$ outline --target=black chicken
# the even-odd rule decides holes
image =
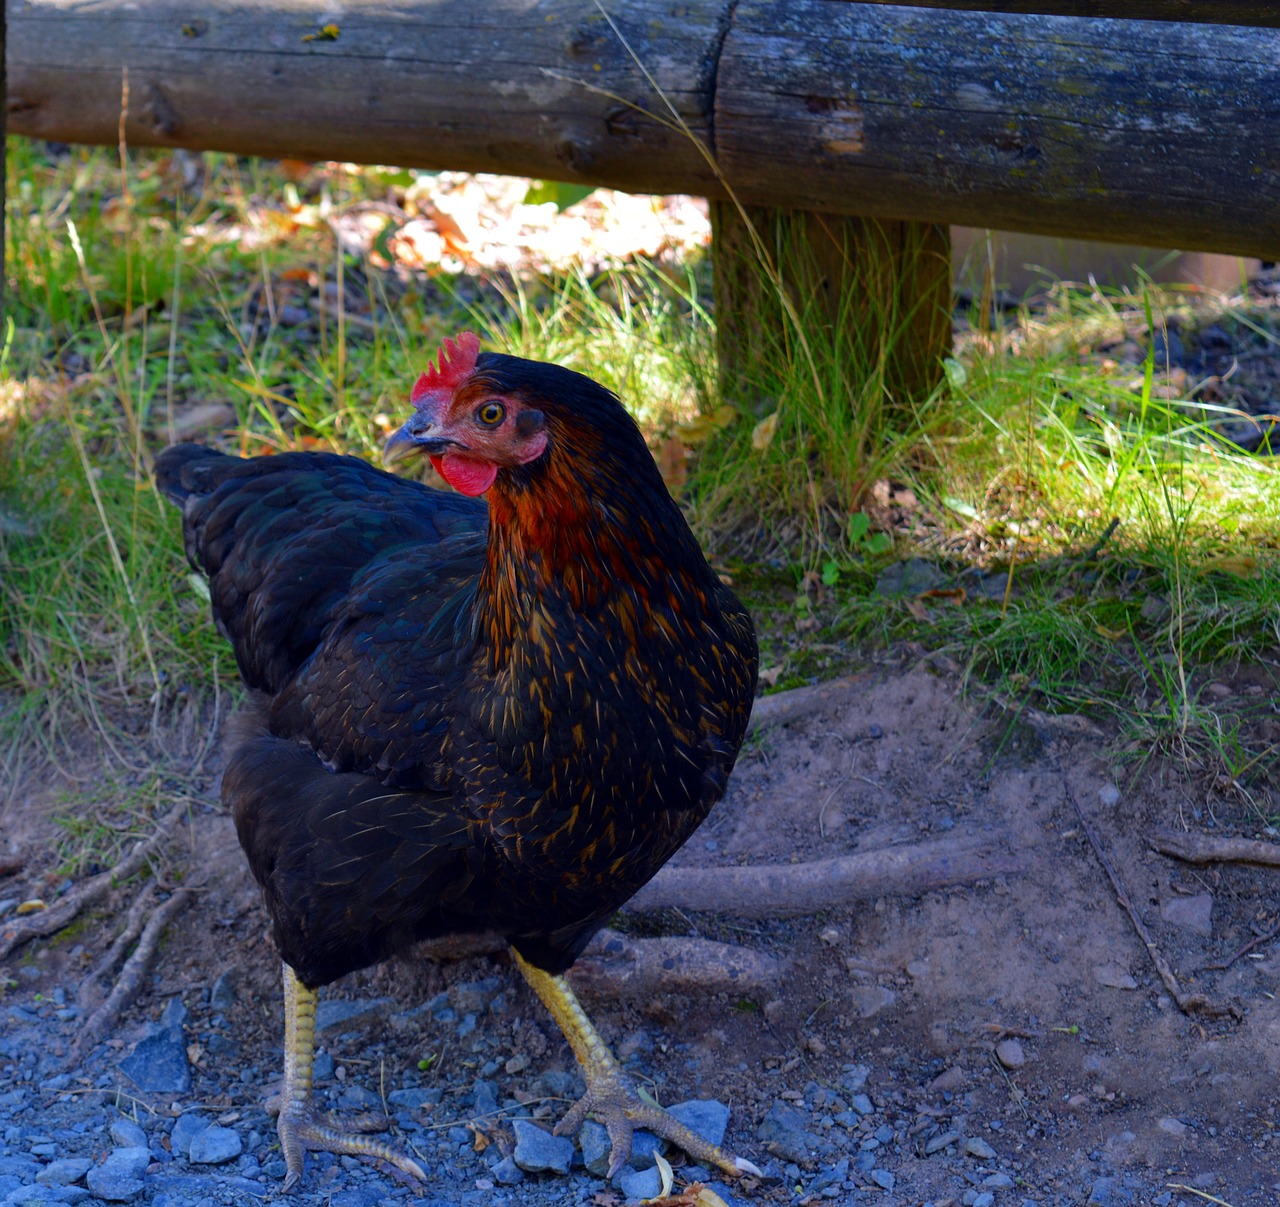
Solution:
[[[258,724],[240,727],[221,790],[264,896],[284,965],[287,1054],[278,1128],[291,1188],[300,1179],[305,1148],[378,1156],[421,1178],[418,1164],[386,1144],[342,1131],[309,1105],[317,988],[437,935],[496,931],[509,940],[517,966],[555,1018],[583,1067],[589,1089],[556,1130],[574,1132],[590,1112],[602,1119],[612,1140],[611,1176],[626,1162],[637,1123],[731,1174],[750,1169],[640,1099],[562,977],[599,926],[665,863],[722,795],[746,728],[758,666],[752,623],[741,604],[710,570],[634,423],[614,395],[584,376],[554,365],[480,351],[470,332],[446,346],[412,391],[415,413],[386,444],[387,464],[425,453],[460,495],[435,490],[343,456],[299,452],[240,460],[193,444],[171,447],[156,460],[157,484],[183,510],[187,556],[209,579],[215,621],[233,646],[242,677],[258,698]]]

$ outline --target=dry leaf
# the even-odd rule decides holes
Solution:
[[[1099,625],[1095,625],[1095,629],[1098,634],[1109,640],[1118,640],[1128,635],[1127,631],[1122,629],[1112,629]]]
[[[912,616],[919,621],[923,622],[928,619],[928,612],[925,606],[916,599],[904,600],[904,605]]]
[[[950,603],[958,606],[964,603],[967,596],[964,588],[957,587],[948,589],[931,589],[920,593],[915,597],[922,600],[926,599],[937,600],[941,602]]]
[[[775,411],[758,423],[753,430],[751,441],[753,450],[757,452],[764,452],[769,446],[774,436],[778,420],[778,412]]]
[[[16,907],[15,914],[20,915],[26,915],[46,910],[48,908],[45,902],[39,899],[30,899],[23,902]]]
[[[1258,562],[1255,557],[1248,555],[1224,555],[1207,560],[1197,567],[1197,574],[1223,573],[1245,578],[1251,577],[1257,572]]]
[[[705,443],[718,432],[733,423],[737,416],[736,408],[728,405],[722,405],[713,412],[699,415],[678,425],[675,432],[686,447],[693,448]]]

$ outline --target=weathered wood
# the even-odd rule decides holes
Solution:
[[[714,289],[722,395],[730,401],[753,408],[762,385],[771,381],[769,366],[788,363],[794,338],[792,314],[801,320],[812,346],[818,334],[847,350],[840,363],[883,367],[883,384],[889,401],[925,397],[939,382],[950,336],[951,270],[948,229],[936,224],[875,219],[762,207],[738,207],[731,202],[712,202]],[[783,281],[791,301],[791,314],[786,313],[777,287]]]
[[[768,204],[1011,229],[1275,257],[1280,244],[1280,33],[1271,30],[934,10],[828,0],[742,0],[725,44],[716,87],[715,143],[721,167],[743,197]]]
[[[111,145],[116,143],[122,68],[129,67],[132,97],[126,133],[131,145],[177,146],[259,155],[536,175],[644,191],[703,191],[715,178],[689,137],[668,127],[669,113],[596,5],[586,0],[475,2],[471,0],[359,0],[335,7],[324,0],[273,0],[268,5],[215,0],[193,6],[180,0],[19,0],[13,9],[8,107],[14,132],[64,141]],[[629,5],[621,25],[636,42],[657,84],[695,135],[706,139],[716,50],[729,18],[724,4],[649,0]]]
[[[829,0],[631,0],[611,6],[617,24],[689,129],[712,151],[724,176],[743,203],[925,222],[946,222],[1276,257],[1280,247],[1280,31],[1200,24],[942,10]],[[727,192],[592,0],[492,1],[351,0],[337,16],[319,0],[275,0],[268,8],[215,0],[192,9],[173,0],[17,0],[10,11],[10,131],[80,142],[115,143],[122,67],[129,66],[132,98],[128,136],[132,143],[528,174],[649,191],[685,191],[723,198]]]
[[[1280,6],[1256,0],[869,0],[874,3],[956,10],[981,10],[1003,14],[1051,14],[1096,19],[1150,20],[1265,27],[1280,27]]]

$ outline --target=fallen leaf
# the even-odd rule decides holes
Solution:
[[[757,423],[752,433],[751,441],[753,450],[757,452],[764,452],[769,446],[775,434],[778,421],[778,412],[775,411]]]
[[[964,587],[945,589],[931,589],[920,593],[916,599],[932,599],[958,606],[964,603],[967,596]]]
[[[1205,561],[1195,569],[1198,574],[1223,573],[1249,579],[1257,572],[1258,560],[1250,555],[1223,555]]]
[[[701,414],[678,425],[676,432],[683,444],[692,448],[705,443],[718,432],[733,423],[738,413],[734,406],[722,405],[712,412]]]
[[[30,899],[23,902],[16,907],[15,914],[20,915],[26,915],[46,910],[48,908],[45,902],[39,899]]]
[[[925,606],[916,599],[904,600],[904,605],[912,616],[919,621],[923,622],[928,620],[928,612]]]

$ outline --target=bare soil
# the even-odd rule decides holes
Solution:
[[[730,1148],[771,1166],[774,1180],[732,1192],[739,1201],[963,1204],[995,1172],[1013,1180],[996,1202],[1152,1204],[1222,1202],[1238,1207],[1280,1203],[1280,872],[1239,866],[1194,868],[1155,854],[1146,840],[1156,830],[1269,838],[1276,808],[1261,761],[1247,783],[1205,770],[1200,760],[1125,748],[1085,723],[1039,718],[1039,728],[963,696],[955,678],[916,660],[871,669],[815,714],[760,732],[745,749],[728,795],[676,861],[715,878],[717,865],[803,861],[960,835],[996,836],[1024,870],[944,890],[833,905],[821,915],[759,921],[722,913],[623,914],[617,925],[634,934],[694,934],[763,950],[781,961],[785,973],[764,991],[587,1000],[604,1036],[648,1078],[663,1102],[709,1096],[731,1105]],[[274,1136],[261,1104],[280,1057],[278,965],[228,818],[216,803],[217,751],[190,783],[191,818],[163,876],[181,875],[201,888],[173,925],[152,972],[99,1057],[46,1102],[63,1110],[107,1071],[125,1100],[163,1114],[173,1104],[141,1094],[116,1064],[174,995],[192,1009],[193,1098]],[[349,1079],[371,1088],[439,1084],[446,1095],[421,1121],[426,1129],[468,1119],[466,1093],[488,1055],[497,1058],[499,1098],[530,1098],[530,1111],[558,1118],[566,1104],[541,1101],[546,1072],[573,1068],[568,1050],[501,953],[445,962],[405,961],[351,977],[326,992],[327,998],[390,998],[394,1004],[325,1043]],[[47,1052],[66,1052],[77,1023],[57,1023],[47,1006],[56,985],[74,1001],[78,981],[112,940],[133,891],[125,888],[75,930],[25,946],[0,965],[11,985],[0,1001],[47,1020]],[[25,856],[23,870],[0,878],[0,899],[49,895],[52,783],[47,774],[15,787],[1,820],[7,845]],[[482,1015],[477,1034],[462,1041],[417,1006],[456,986],[499,976],[509,1007]],[[1255,671],[1214,685],[1218,704],[1239,714],[1243,739],[1272,743],[1274,687]],[[1184,1014],[1175,1003],[1099,862],[1106,856],[1180,986],[1240,1015]],[[801,1112],[818,1144],[811,1159],[770,1148],[756,1130],[779,1100]],[[819,1199],[811,1188],[840,1160],[871,1151],[894,1185],[886,1193],[854,1167]],[[185,776],[203,741],[189,726],[164,744],[174,776]],[[496,1195],[495,1202],[558,1202],[554,1178],[540,1176]],[[199,1042],[213,1013],[223,1014],[235,1054],[214,1056]],[[215,1012],[207,991],[223,972],[235,973],[235,1003]],[[862,1074],[873,1110],[854,1127],[846,1115]],[[510,1147],[508,1124],[474,1119],[487,1142]],[[487,1169],[462,1167],[468,1192]],[[1072,795],[1097,839],[1090,842]]]

